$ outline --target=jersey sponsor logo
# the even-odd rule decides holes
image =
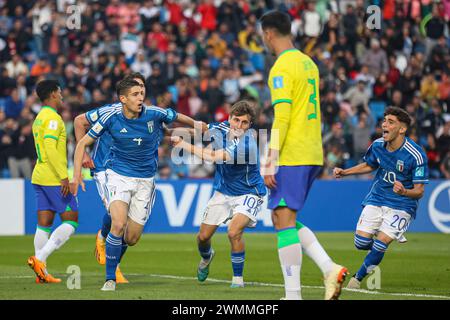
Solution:
[[[450,201],[450,181],[445,181],[437,186],[433,191],[429,199],[428,206],[428,210],[430,219],[436,228],[440,231],[444,233],[450,233],[450,210],[448,210]],[[448,211],[444,211],[446,208]]]
[[[100,123],[96,123],[92,128],[92,129],[97,135],[103,128],[103,127]]]
[[[274,89],[278,89],[283,88],[283,78],[282,76],[278,76],[273,78],[273,85]]]
[[[143,142],[142,138],[138,137],[140,138],[134,138],[133,141],[137,142],[138,145],[141,145],[142,140]]]
[[[49,128],[51,130],[57,130],[58,126],[58,122],[55,120],[51,120],[49,123],[48,129]]]
[[[148,121],[147,124],[149,133],[152,133],[154,128],[154,121]]]
[[[425,171],[424,172],[424,167],[417,167],[415,171],[415,176],[418,177],[424,177]]]
[[[96,110],[94,113],[90,114],[90,118],[92,122],[96,122],[98,118],[98,113]]]
[[[124,128],[120,130],[120,133],[127,133],[128,131],[127,132],[126,128]]]
[[[396,166],[397,171],[402,172],[403,172],[404,166],[404,162],[400,160],[398,160]]]

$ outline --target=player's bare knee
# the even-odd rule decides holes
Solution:
[[[377,240],[381,241],[382,242],[387,245],[389,245],[393,240],[392,238],[382,232],[380,232],[377,236]]]
[[[199,232],[197,235],[197,241],[199,242],[203,242],[201,243],[209,241],[211,237],[207,232]]]
[[[68,221],[78,222],[78,211],[66,211],[60,215],[61,219],[61,220]]]
[[[228,237],[230,241],[236,241],[240,240],[242,236],[242,232],[239,230],[234,229],[230,229],[229,231],[228,229]]]
[[[53,219],[49,220],[38,220],[38,225],[42,227],[48,228],[52,227],[53,223]]]
[[[128,246],[132,246],[136,245],[140,238],[140,235],[126,235],[125,239],[125,243],[126,242]]]
[[[38,225],[42,227],[51,227],[53,224],[54,219],[55,215],[54,212],[50,211],[38,211]]]
[[[126,226],[126,223],[124,222],[119,222],[113,221],[111,227],[111,231],[114,235],[118,236],[122,236],[124,234]]]

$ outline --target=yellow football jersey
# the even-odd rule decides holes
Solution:
[[[319,95],[319,81],[320,81],[318,68],[311,58],[296,49],[290,49],[281,53],[278,57],[270,71],[268,82],[271,93],[272,104],[275,109],[277,104],[285,102],[291,104],[291,108],[289,120],[289,124],[283,145],[277,147],[276,142],[271,141],[271,148],[280,149],[280,156],[278,165],[283,166],[312,165],[323,165],[323,156],[321,126],[321,119]]]
[[[64,123],[61,117],[56,110],[48,106],[44,106],[38,114],[33,124],[32,128],[37,156],[38,158],[32,176],[32,183],[45,186],[57,186],[61,184],[60,181],[68,177],[66,145],[66,132]]]

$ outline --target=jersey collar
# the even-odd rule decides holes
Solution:
[[[284,54],[288,52],[295,51],[300,51],[296,48],[290,48],[292,49],[287,49],[280,53],[277,58],[278,59]]]
[[[41,110],[42,109],[49,109],[55,112],[56,114],[57,112],[57,110],[49,106],[42,106]]]
[[[389,151],[387,148],[387,142],[384,142],[384,148],[387,152],[391,153],[395,153],[403,149],[403,148],[407,141],[407,137],[405,137],[403,142],[401,146],[397,149],[393,151]]]
[[[120,113],[123,119],[125,119],[127,121],[134,121],[140,119],[143,115],[145,110],[143,109],[145,108],[144,104],[138,118],[134,119],[129,119],[125,117],[123,110],[123,104],[122,107],[120,111]]]

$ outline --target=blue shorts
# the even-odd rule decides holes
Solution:
[[[61,186],[45,186],[33,184],[35,190],[37,201],[37,211],[52,211],[58,213],[63,213],[67,211],[78,211],[78,203],[76,198],[70,193],[65,197],[62,196],[61,191]]]
[[[270,189],[268,205],[268,209],[274,209],[278,207],[287,207],[293,210],[298,211],[302,210],[313,182],[322,168],[321,166],[280,166],[275,176],[277,187],[276,189]]]

